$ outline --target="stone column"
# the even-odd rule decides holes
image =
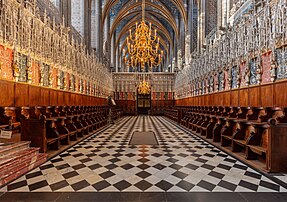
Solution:
[[[116,38],[115,33],[113,34],[112,35],[110,46],[110,48],[111,52],[110,50],[111,66],[110,64],[111,68],[115,68],[115,46]]]
[[[71,0],[60,0],[60,5],[59,9],[61,14],[65,19],[65,24],[67,27],[71,26]]]
[[[103,51],[106,58],[107,59],[108,67],[111,67],[110,49],[111,45],[110,36],[110,16],[108,13],[108,16],[106,16],[104,27],[104,34],[105,32],[104,41],[104,49]]]
[[[119,47],[117,47],[116,50],[115,58],[115,62],[116,64],[115,63],[116,67],[116,72],[119,72]]]
[[[84,37],[86,42],[87,50],[91,51],[91,0],[85,0],[84,3]]]
[[[193,11],[193,0],[189,0],[188,3],[188,26],[187,35],[191,36],[189,37],[190,39],[189,43],[190,45],[192,40],[191,34],[192,36],[192,30],[193,24],[192,26]],[[191,44],[190,46],[190,51],[189,49],[190,53],[192,51],[191,47],[192,49]]]
[[[205,38],[205,11],[206,13],[205,6],[205,0],[202,0],[200,3],[199,7],[198,24],[198,45],[197,45],[199,53],[200,52],[202,52],[202,45],[203,45],[205,41],[204,42]]]
[[[179,16],[180,32],[180,47],[182,55],[183,57],[185,54],[185,34],[186,36],[185,24],[183,18]]]
[[[98,58],[101,60],[103,52],[103,26],[101,22],[102,22],[102,0],[92,0],[92,30],[93,40],[92,46],[96,51]]]
[[[174,44],[173,54],[172,63],[172,72],[174,72],[177,66],[177,61],[178,57],[177,59],[178,53],[177,55],[178,51],[178,39],[177,41],[175,34],[173,38]]]

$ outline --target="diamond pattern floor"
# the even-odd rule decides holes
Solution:
[[[237,160],[199,138],[189,134],[172,124],[166,119],[162,117],[140,116],[136,117],[125,117],[121,120],[104,131],[94,135],[60,154],[49,161],[1,189],[1,191],[8,192],[286,192],[286,189]],[[137,146],[129,145],[130,138],[134,131],[154,131],[157,137],[159,145],[149,146],[141,145]]]

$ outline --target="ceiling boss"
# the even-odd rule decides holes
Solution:
[[[145,22],[145,0],[142,0],[142,20],[140,24],[136,23],[136,28],[133,37],[132,34],[132,29],[129,30],[129,35],[126,39],[127,45],[127,50],[125,49],[123,50],[124,56],[124,60],[125,64],[129,67],[141,67],[142,70],[144,70],[146,65],[150,68],[159,66],[162,61],[163,52],[160,48],[160,39],[157,35],[157,30],[152,31],[152,26],[150,22],[148,26]],[[125,54],[128,53],[128,55]]]

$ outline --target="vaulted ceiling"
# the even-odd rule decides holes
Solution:
[[[146,23],[152,22],[153,29],[157,29],[161,40],[161,47],[167,54],[169,50],[168,47],[174,47],[174,41],[178,40],[180,33],[180,29],[178,25],[179,19],[182,19],[185,30],[187,30],[187,19],[186,8],[182,0],[146,0],[145,17]],[[135,23],[141,21],[142,12],[142,1],[136,0],[105,0],[103,8],[102,22],[104,23],[108,15],[110,16],[111,27],[110,30],[110,39],[115,32],[116,34],[116,48],[119,46],[123,48],[125,45],[125,40],[129,29],[135,29]]]

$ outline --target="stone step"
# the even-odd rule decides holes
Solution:
[[[1,179],[14,172],[18,170],[21,166],[30,164],[34,162],[39,154],[38,151],[40,149],[34,148],[29,148],[28,151],[22,152],[23,155],[19,155],[16,159],[15,157],[12,161],[5,162],[7,163],[1,165],[0,168],[0,179]]]
[[[14,162],[18,160],[16,159],[20,159],[27,155],[34,154],[38,154],[39,150],[39,148],[28,148],[24,150],[19,150],[16,152],[9,153],[8,155],[2,156],[0,158],[0,168],[6,164],[9,164]]]
[[[14,172],[12,172],[4,177],[0,179],[0,187],[7,184],[8,183],[19,177],[33,169],[37,167],[43,163],[46,162],[47,158],[47,154],[42,154],[42,153],[37,155],[31,159],[30,163],[28,163],[28,161],[23,162],[23,164],[20,164]]]
[[[29,148],[30,142],[31,141],[19,141],[21,142],[11,143],[0,143],[0,158],[5,155],[13,153],[18,151],[19,150],[23,150]]]

